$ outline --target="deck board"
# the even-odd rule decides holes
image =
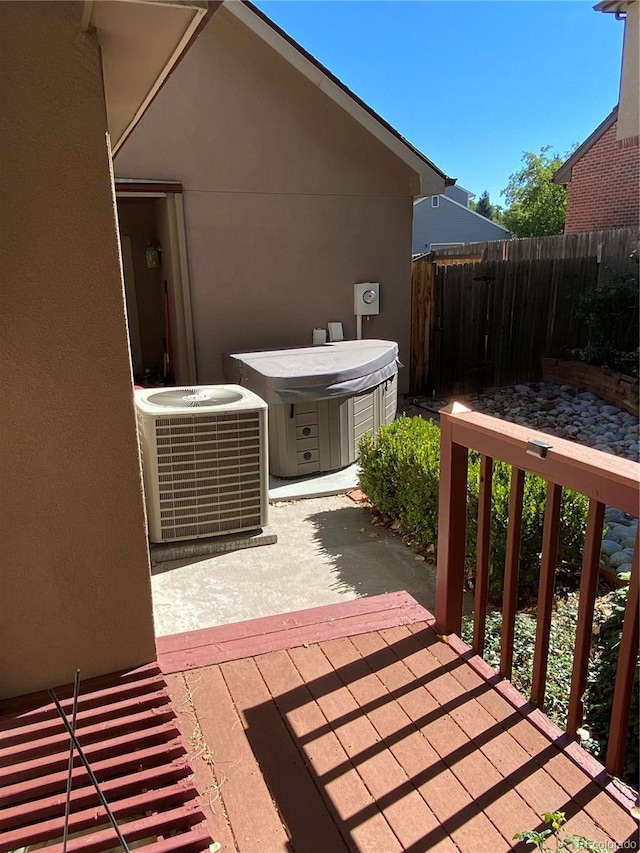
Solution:
[[[397,840],[390,831],[374,800],[351,763],[343,746],[305,682],[304,676],[296,664],[292,651],[279,656],[276,661],[269,661],[267,656],[258,659],[258,664],[271,690],[278,690],[278,702],[286,717],[288,727],[300,743],[301,750],[313,777],[322,790],[326,803],[350,849],[354,851],[376,851],[376,845],[387,844],[390,851],[401,850]],[[351,825],[354,815],[363,812],[367,814],[355,827]],[[294,850],[298,848],[294,839]]]
[[[233,840],[223,843],[224,851],[294,851],[300,853],[391,851],[454,853],[495,853],[526,848],[513,841],[514,832],[541,827],[542,812],[560,810],[567,812],[567,830],[610,846],[636,838],[637,824],[629,814],[631,799],[612,786],[599,765],[566,740],[556,728],[455,638],[439,638],[433,630],[433,617],[402,594],[393,595],[386,609],[384,597],[215,629],[191,637],[199,656],[194,657],[184,639],[168,639],[159,664],[164,668],[186,663],[185,679],[199,678],[200,687],[192,699],[208,746],[222,763],[226,779],[220,790],[221,812],[232,828]],[[207,666],[190,670],[194,660],[210,660]],[[243,811],[242,799],[252,802],[251,815]],[[290,644],[283,619],[291,624]]]
[[[271,700],[271,695],[260,670],[253,658],[222,666],[222,671],[236,706],[249,710],[241,715],[253,752],[269,778],[271,791],[280,811],[285,818],[291,834],[304,849],[322,852],[347,850],[344,840],[321,795],[310,775],[276,703]]]
[[[245,735],[241,717],[228,688],[221,667],[215,666],[202,670],[193,696],[206,753],[212,757],[217,769],[220,797],[235,840],[236,847],[244,853],[263,853],[267,850],[277,853],[288,850],[288,835],[274,807],[272,798],[250,745]]]
[[[605,771],[455,637],[437,637],[432,616],[405,593],[384,596],[164,639],[158,664],[85,685],[81,724],[95,768],[118,810],[130,814],[127,830],[141,836],[154,826],[158,837],[150,846],[160,853],[206,849],[210,837],[227,853],[496,853],[527,848],[512,841],[516,831],[541,827],[542,812],[566,811],[568,832],[583,834],[610,850],[637,840],[637,823],[628,812],[637,799],[607,777]],[[8,851],[12,837],[22,842],[28,836],[30,807],[44,837],[58,835],[66,769],[64,742],[47,696],[0,705],[0,757],[7,765],[0,789],[0,805],[8,806]],[[74,769],[74,826],[87,826],[95,800],[81,766]],[[103,820],[85,840],[75,839],[72,845],[90,852],[110,844]],[[183,823],[183,835],[163,838],[176,815]]]
[[[396,777],[398,789],[405,788],[404,803],[410,806],[408,815],[400,814],[400,822],[392,812],[390,822],[392,826],[401,824],[397,835],[403,843],[409,846],[418,842],[427,833],[432,835],[430,849],[450,853],[456,849],[453,843],[441,829],[437,818],[406,769],[402,750],[398,750],[389,736],[411,723],[394,701],[390,701],[389,693],[382,682],[368,666],[350,638],[324,642],[321,649],[336,671],[348,666],[354,676],[347,686],[358,708],[369,708],[368,719],[384,747],[394,759],[393,772],[389,779]],[[398,810],[397,802],[389,805],[389,811]],[[372,635],[363,635],[363,640]]]
[[[386,595],[367,597],[335,605],[328,605],[301,611],[220,626],[157,639],[158,654],[164,674],[182,671],[316,642],[331,638],[358,634],[388,626],[427,620],[433,621],[433,617],[406,592],[394,592]]]
[[[200,803],[211,837],[221,844],[224,851],[234,851],[236,847],[231,828],[226,816],[223,803],[219,791],[222,777],[213,756],[202,752],[202,743],[199,735],[198,721],[193,703],[190,681],[196,681],[193,690],[197,692],[199,679],[191,674],[178,674],[166,676],[167,688],[177,715],[176,722],[187,750],[193,772],[193,783],[199,793]]]

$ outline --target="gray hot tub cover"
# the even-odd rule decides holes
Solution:
[[[337,342],[298,348],[227,353],[223,355],[223,368],[227,382],[244,386],[254,392],[269,404],[287,404],[363,393],[394,377],[398,367],[398,346],[395,342],[371,339]]]

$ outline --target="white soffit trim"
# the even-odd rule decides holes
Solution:
[[[177,63],[208,10],[207,0],[102,0],[95,2],[87,1],[83,6],[82,25],[95,27],[102,52],[103,76],[109,128],[114,157]]]
[[[412,187],[412,195],[417,196],[428,196],[442,193],[445,185],[444,179],[436,168],[432,167],[421,157],[411,149],[409,143],[405,144],[327,75],[324,71],[308,59],[292,44],[264,21],[240,0],[225,0],[224,7],[261,39],[276,51],[291,65],[322,91],[419,176],[419,188]]]

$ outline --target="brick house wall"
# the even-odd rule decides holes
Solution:
[[[631,226],[637,226],[640,222],[640,150],[636,139],[621,143],[616,140],[617,121],[613,123],[573,166],[571,172],[571,181],[567,185],[567,207],[565,229],[566,234],[603,229]]]

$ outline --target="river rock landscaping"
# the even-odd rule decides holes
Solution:
[[[514,386],[478,394],[467,394],[464,398],[472,409],[500,417],[505,420],[532,427],[557,436],[590,446],[602,451],[636,461],[640,458],[638,417],[608,403],[591,392],[581,391],[570,386],[541,382]]]

